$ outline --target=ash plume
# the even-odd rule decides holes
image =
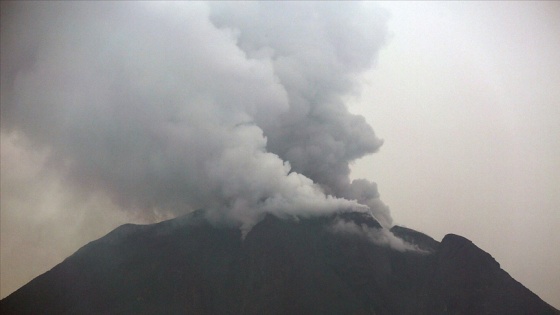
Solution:
[[[251,228],[266,212],[282,216],[311,216],[343,210],[371,211],[383,226],[391,226],[389,210],[380,200],[375,183],[364,180],[349,181],[349,163],[378,149],[382,144],[363,117],[349,113],[341,98],[358,90],[356,76],[371,66],[386,37],[385,12],[366,9],[359,3],[274,3],[270,2],[233,3],[25,2],[2,4],[1,31],[1,133],[22,135],[33,149],[48,152],[47,167],[64,177],[72,188],[82,192],[103,192],[123,209],[138,212],[164,211],[177,215],[201,208],[209,209],[211,217]]]

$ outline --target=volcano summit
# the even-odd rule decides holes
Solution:
[[[40,276],[1,301],[2,314],[308,314],[559,314],[556,310],[509,276],[491,256],[463,237],[449,234],[440,243],[415,230],[394,226],[391,233],[406,241],[409,249],[396,250],[390,246],[378,244],[363,234],[332,229],[341,223],[379,234],[383,228],[372,218],[362,213],[347,213],[315,218],[282,220],[269,214],[242,239],[240,229],[224,226],[218,227],[209,223],[202,210],[189,215],[151,225],[123,225],[105,236],[88,244],[48,272]]]
[[[352,178],[350,165],[382,148],[383,141],[364,117],[350,111],[350,101],[361,92],[383,49],[392,37],[388,22],[390,13],[375,3],[342,2],[143,2],[107,1],[75,2],[0,1],[0,56],[1,218],[2,292],[9,292],[61,260],[77,248],[55,255],[54,251],[97,238],[123,222],[155,223],[172,217],[177,219],[150,225],[125,225],[93,242],[1,301],[2,313],[81,314],[85,313],[296,314],[377,314],[516,313],[544,314],[555,311],[502,271],[494,259],[460,236],[447,235],[440,243],[421,233],[393,225],[392,215],[371,178]],[[451,126],[455,123],[439,109],[459,104],[461,117],[480,104],[489,109],[496,98],[479,99],[467,89],[444,99],[446,104],[440,108],[417,102],[417,96],[398,98],[404,107],[418,110],[395,116],[401,132],[412,140],[431,139],[408,128],[411,117],[422,117],[420,125]],[[470,133],[476,125],[460,124],[439,131],[449,136],[437,146],[472,144],[488,138],[484,148],[511,142],[515,148],[527,145],[511,132],[512,139],[496,137],[510,132]],[[418,84],[423,94],[441,95],[446,84]],[[420,150],[405,149],[399,154],[410,159],[432,158],[420,145]],[[529,189],[498,189],[504,200],[513,195],[532,195]],[[460,201],[478,210],[469,186],[464,186]],[[374,111],[383,98],[366,98],[362,101]],[[417,36],[426,47],[432,47],[431,31]],[[406,176],[401,179],[416,188],[425,183]],[[406,90],[400,82],[386,88],[400,94]],[[437,153],[458,167],[466,162]],[[435,72],[429,71],[417,83],[429,83]],[[489,72],[476,71],[476,79],[486,82]],[[403,61],[417,59],[400,53],[390,57]],[[480,175],[486,168],[466,168],[466,172]],[[485,84],[482,90],[491,92],[501,84]],[[550,183],[547,197],[558,195]],[[523,199],[523,215],[531,203]],[[503,181],[516,177],[506,171]],[[495,124],[489,115],[482,120]],[[422,209],[410,209],[423,216]]]

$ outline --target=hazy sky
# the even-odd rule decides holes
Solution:
[[[389,27],[394,37],[382,51],[376,68],[369,72],[364,80],[365,89],[361,96],[353,99],[351,109],[364,115],[385,142],[379,153],[360,160],[353,166],[353,173],[376,180],[383,201],[388,204],[395,222],[424,232],[439,240],[449,232],[465,236],[494,257],[511,275],[558,309],[560,305],[560,175],[560,2],[497,2],[414,3],[392,2],[382,4],[391,12]]]
[[[357,206],[346,198],[369,205],[382,222],[405,225],[440,239],[448,232],[463,235],[496,258],[505,270],[556,308],[560,307],[560,126],[560,4],[553,2],[407,3],[382,3],[391,16],[369,4],[364,8],[348,5],[278,7],[274,4],[221,6],[190,5],[186,13],[163,5],[150,6],[149,10],[107,5],[91,10],[75,5],[72,9],[16,10],[10,17],[28,18],[31,24],[3,24],[2,59],[1,210],[1,293],[3,297],[74,252],[78,248],[125,222],[154,222],[171,216],[199,206],[215,207],[220,215],[249,226],[263,212],[311,215],[321,210]],[[349,162],[380,150],[352,164],[352,181],[348,179]],[[145,26],[132,16],[153,19]],[[339,198],[326,197],[320,189]],[[348,103],[349,114],[340,99]]]

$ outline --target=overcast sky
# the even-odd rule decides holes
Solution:
[[[147,26],[128,16],[129,8],[82,10],[77,6],[70,10],[17,11],[9,17],[33,18],[30,28],[17,25],[3,32],[3,43],[19,43],[2,49],[1,220],[1,294],[2,298],[86,244],[125,222],[149,223],[181,214],[173,208],[190,209],[207,204],[243,226],[252,224],[262,212],[311,215],[339,207],[359,207],[344,197],[368,205],[382,222],[404,225],[426,233],[439,240],[448,232],[463,235],[496,258],[505,270],[556,308],[560,305],[560,160],[560,6],[557,2],[381,3],[389,15],[369,4],[362,10],[352,5],[317,7],[234,6],[189,6],[187,15],[159,4],[137,14],[154,19]],[[184,100],[205,104],[201,107],[177,106]],[[113,16],[115,22],[100,25],[98,17]],[[53,107],[32,105],[39,99]],[[186,41],[184,46],[173,38],[177,34]],[[351,113],[347,113],[339,98],[344,99]],[[352,170],[353,183],[348,178],[349,162]],[[124,103],[122,111],[111,106]],[[109,44],[104,50],[92,45]]]
[[[351,109],[364,115],[385,142],[380,152],[361,160],[353,166],[353,175],[376,179],[383,202],[388,204],[395,222],[424,232],[439,240],[448,232],[463,235],[488,252],[515,278],[556,307],[560,306],[560,193],[560,2],[539,2],[489,2],[417,3],[391,2],[382,4],[392,13],[388,26],[394,37],[381,53],[376,68],[369,72],[364,80],[365,89],[361,96],[353,99]]]

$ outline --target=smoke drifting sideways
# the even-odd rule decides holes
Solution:
[[[407,242],[393,234],[389,229],[383,228],[374,228],[370,227],[365,224],[358,224],[354,222],[351,222],[340,219],[336,219],[329,227],[329,231],[333,233],[348,234],[357,236],[379,245],[384,246],[388,246],[395,250],[402,252],[406,252],[409,251],[421,254],[430,254],[432,252],[422,249],[417,245]]]
[[[63,177],[69,188],[82,194],[103,192],[122,209],[142,213],[157,211],[178,215],[200,208],[208,209],[210,217],[248,229],[268,212],[281,217],[321,215],[343,210],[370,211],[386,228],[392,224],[388,207],[381,202],[375,183],[365,180],[349,180],[349,162],[377,151],[382,144],[364,118],[350,113],[342,101],[342,96],[359,91],[357,76],[372,66],[386,39],[386,13],[380,9],[365,7],[360,3],[290,3],[256,2],[245,3],[87,2],[2,2],[1,18],[1,133],[21,135],[33,150],[48,152],[46,167]]]

